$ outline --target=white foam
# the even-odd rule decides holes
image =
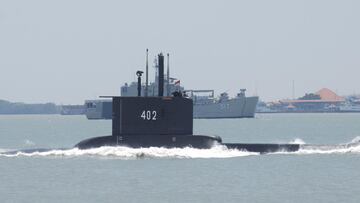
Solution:
[[[19,151],[12,153],[7,153],[9,150],[0,149],[0,157],[17,157],[21,156],[26,157],[78,157],[82,156],[95,157],[104,157],[124,159],[151,158],[225,158],[240,157],[254,155],[259,155],[259,153],[255,153],[226,148],[226,146],[221,145],[217,145],[210,149],[180,148],[160,148],[158,147],[142,148],[114,147],[103,147],[84,150],[81,150],[77,148],[61,150],[36,151],[30,152]],[[311,145],[307,144],[302,140],[298,138],[291,142],[293,144],[300,144],[300,150],[295,152],[276,152],[271,154],[305,155],[316,154],[360,154],[360,136],[355,138],[350,142],[345,144],[329,145]]]
[[[296,152],[293,153],[295,154],[301,154],[305,155],[312,154],[339,154],[356,153],[360,153],[360,148],[358,147],[349,147],[351,148],[337,149],[330,149],[326,150],[320,149],[302,149]]]
[[[330,146],[332,145],[324,146],[307,146],[301,147],[299,151],[295,153],[302,154],[343,154],[352,153],[356,154],[360,153],[360,145],[349,145],[345,144],[347,145],[336,145]]]
[[[360,144],[358,143],[356,144],[348,144],[328,145],[300,145],[300,147],[299,151],[293,152],[281,152],[271,153],[274,154],[291,154],[302,155],[321,154],[360,154]]]
[[[92,156],[101,157],[108,157],[124,159],[149,158],[224,158],[239,157],[252,155],[256,155],[259,153],[253,153],[236,150],[232,149],[228,149],[224,146],[215,146],[210,149],[181,148],[170,148],[172,149],[164,148],[153,147],[147,148],[139,148],[117,147],[103,147],[91,149],[84,150],[80,150],[76,148],[65,150],[51,150],[44,152],[37,152],[37,151],[29,153],[19,151],[13,154],[0,154],[0,156],[13,157],[23,156],[28,157],[40,156],[41,157],[45,156],[64,157]]]
[[[291,144],[306,144],[304,140],[303,142],[303,140],[299,138],[296,138],[292,141],[288,143]]]
[[[353,144],[360,143],[360,136],[358,136],[353,139],[352,140],[349,144]]]

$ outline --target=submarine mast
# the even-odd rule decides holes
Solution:
[[[138,84],[137,88],[138,92],[138,97],[142,96],[141,95],[141,88],[142,90],[141,83],[141,77],[143,73],[143,71],[137,71],[136,74],[138,78]]]
[[[148,49],[146,49],[146,80],[145,93],[145,97],[149,96],[148,95]]]
[[[164,57],[162,53],[161,52],[158,56],[158,72],[159,70],[158,75],[159,73],[158,78],[158,95],[159,97],[163,97],[164,89]]]
[[[167,53],[167,87],[166,85],[167,89],[167,95],[165,96],[170,96],[170,74],[169,59],[169,53]]]

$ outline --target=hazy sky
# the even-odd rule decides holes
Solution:
[[[171,1],[167,0],[161,1],[111,1],[67,0],[56,1],[1,0],[0,8],[0,99],[28,102],[54,102],[60,104],[83,103],[85,99],[93,99],[100,95],[118,95],[123,84],[134,80],[136,70],[145,68],[145,49],[149,48],[151,62],[155,55],[161,51],[165,53],[170,52],[171,75],[181,79],[181,83],[188,89],[215,89],[217,93],[224,91],[234,94],[241,88],[248,88],[248,95],[258,94],[264,101],[292,97],[292,81],[295,81],[295,96],[299,97],[308,92],[313,92],[323,87],[327,87],[342,95],[347,94],[360,93],[360,1],[330,0],[288,1],[261,0],[208,1]],[[150,77],[152,81],[154,72],[151,67]]]

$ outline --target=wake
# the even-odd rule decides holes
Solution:
[[[272,154],[297,154],[301,155],[320,154],[350,154],[348,153],[356,154],[360,154],[360,136],[359,136],[357,137],[356,137],[351,141],[347,143],[342,144],[330,145],[317,145],[307,144],[303,141],[301,139],[297,139],[293,142],[292,143],[296,144],[300,144],[300,148],[299,151],[293,152],[277,152]]]
[[[77,148],[69,149],[41,149],[39,150],[35,149],[31,151],[29,150],[23,150],[8,152],[0,152],[0,156],[7,157],[17,157],[21,156],[28,157],[75,157],[83,156],[94,157],[104,157],[113,158],[128,159],[151,158],[221,158],[240,157],[245,156],[256,155],[259,153],[254,153],[230,149],[228,149],[224,146],[221,145],[212,147],[211,149],[197,149],[188,147],[186,148],[166,148],[158,147],[142,148],[116,147],[104,147],[82,150]]]
[[[168,148],[156,147],[144,148],[114,147],[104,147],[82,150],[77,148],[65,149],[33,149],[9,151],[8,150],[0,149],[0,157],[100,157],[122,159],[128,160],[129,159],[140,159],[147,158],[151,159],[156,158],[173,158],[180,159],[203,158],[227,158],[251,156],[255,156],[260,155],[260,153],[248,152],[235,149],[229,149],[225,146],[221,145],[217,145],[210,149],[197,149],[188,147],[186,148]],[[289,143],[294,144],[300,144],[300,150],[295,152],[276,152],[267,154],[266,156],[279,154],[294,155],[328,154],[360,154],[360,137],[356,137],[349,143],[333,145],[315,145],[307,144],[299,138]]]

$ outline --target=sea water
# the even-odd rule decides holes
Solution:
[[[263,155],[235,150],[230,150],[222,146],[215,146],[211,149],[202,150],[190,148],[180,149],[151,148],[135,149],[123,147],[104,147],[96,149],[80,150],[72,147],[85,138],[111,134],[111,121],[103,120],[87,120],[84,116],[32,115],[0,116],[0,202],[360,202],[360,118],[360,114],[259,114],[253,119],[230,119],[194,120],[194,134],[220,135],[225,143],[295,143],[304,144],[300,151],[291,153],[281,152]],[[37,148],[49,149],[44,151],[17,152],[10,154],[5,152]]]

